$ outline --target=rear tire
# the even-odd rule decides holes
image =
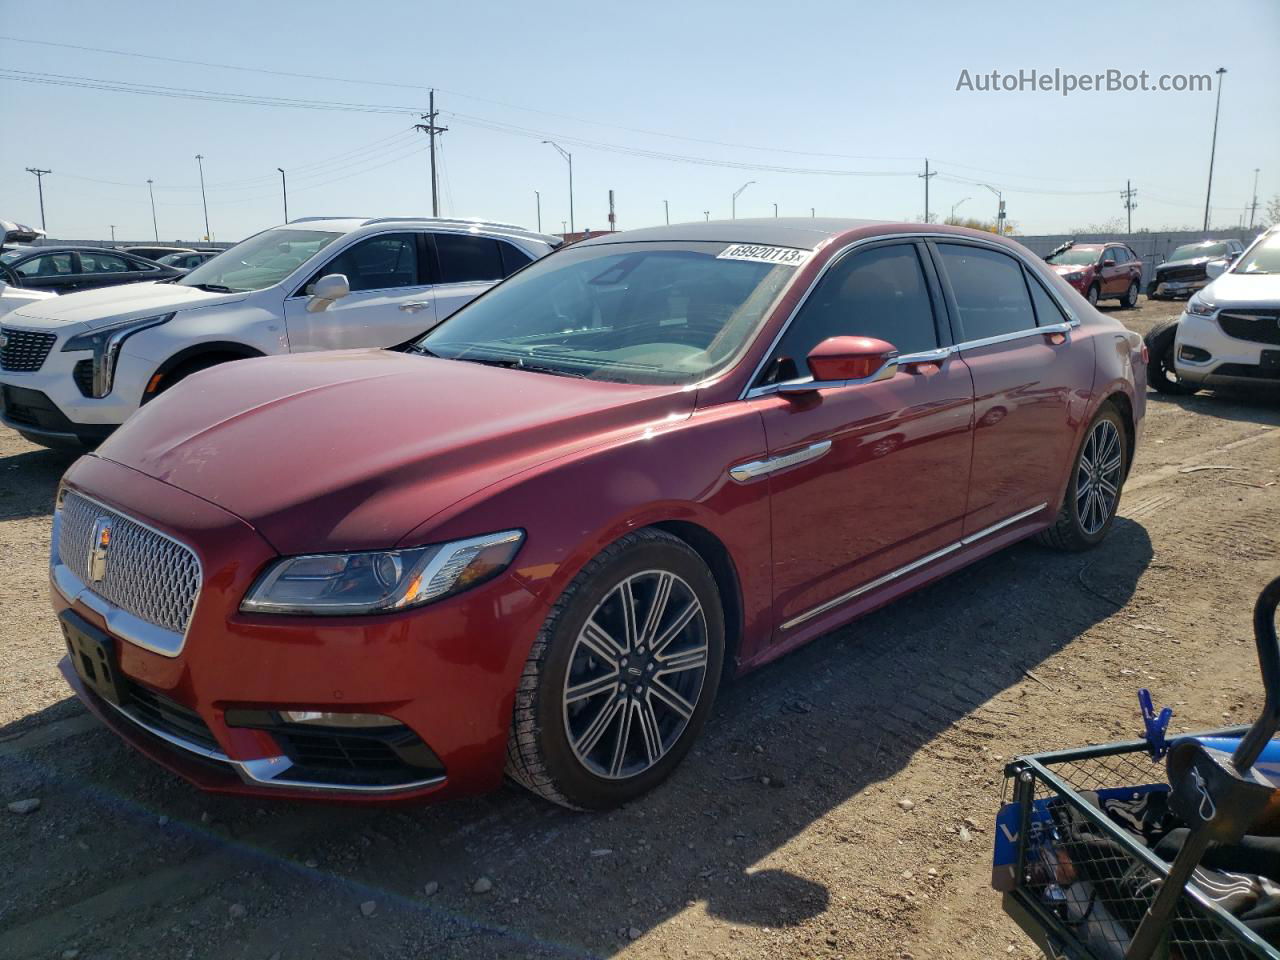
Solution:
[[[1198,386],[1178,378],[1174,364],[1178,319],[1174,318],[1163,322],[1154,327],[1144,339],[1148,352],[1147,378],[1150,385],[1159,392],[1170,395],[1190,395],[1198,391]]]
[[[1097,284],[1093,284],[1087,292],[1087,299],[1090,305],[1096,307],[1098,303],[1100,290]]]
[[[1059,550],[1080,551],[1094,547],[1104,539],[1113,524],[1129,465],[1126,423],[1116,408],[1109,403],[1102,407],[1085,432],[1079,451],[1074,459],[1065,497],[1055,522],[1037,537],[1041,543]]]
[[[1136,281],[1132,281],[1122,301],[1123,308],[1128,309],[1132,309],[1137,307],[1139,298],[1139,285]]]
[[[717,692],[724,656],[724,618],[715,579],[699,555],[684,540],[648,527],[631,533],[610,545],[585,566],[557,600],[530,651],[517,691],[508,745],[507,773],[513,780],[552,802],[575,809],[609,809],[635,799],[662,782],[682,760],[705,724]]]

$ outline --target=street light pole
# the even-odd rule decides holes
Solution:
[[[282,193],[284,216],[284,224],[289,223],[287,200],[287,184],[285,170],[278,167],[277,170],[281,173],[282,187]]]
[[[115,231],[116,225],[110,223],[109,228],[111,232],[111,241],[114,245],[115,239]]]
[[[207,209],[207,201],[204,182],[202,161],[204,160],[203,155],[196,155],[199,171],[202,196],[202,201],[206,231],[205,238],[207,242],[211,240],[211,232],[209,227],[209,223]]]
[[[561,147],[553,141],[544,139],[543,143],[551,145],[566,161],[568,165],[569,187],[569,232],[575,232],[574,213],[573,180],[573,167],[572,154]]]
[[[757,182],[753,181],[749,181],[743,184],[738,190],[733,193],[731,203],[731,219],[736,219],[736,200],[748,187]]]
[[[1211,151],[1203,229],[1208,232],[1210,217],[1210,201],[1212,185],[1214,163],[1216,151],[1216,139],[1221,99],[1223,75],[1227,72],[1226,68],[1220,67],[1215,72],[1218,77],[1218,86],[1211,146]]]
[[[709,222],[709,210],[704,210],[704,219]]]
[[[51,173],[52,171],[48,169],[32,168],[24,168],[29,172],[36,176],[38,184],[39,203],[41,218],[41,230],[47,233],[47,227],[45,221],[45,212],[43,200],[42,180],[43,176]]]
[[[967,197],[958,201],[952,205],[949,220],[954,220],[956,209],[972,197]]]
[[[156,217],[155,203],[154,199],[153,180],[149,178],[146,181],[148,185],[151,205],[151,211],[153,215],[153,222],[154,238],[158,243],[158,223]]]
[[[669,215],[669,201],[664,200],[664,211],[665,221],[668,226],[670,222]]]
[[[540,192],[536,189],[535,191],[537,230],[541,234],[542,228],[540,198]]]
[[[979,184],[997,196],[998,200],[998,211],[996,220],[997,234],[1003,236],[1004,234],[1004,225],[1005,207],[1002,192],[991,186],[986,184]]]
[[[778,205],[775,201],[773,204],[775,220],[779,216],[778,211]]]

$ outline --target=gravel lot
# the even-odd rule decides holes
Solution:
[[[1263,397],[1202,395],[1173,399],[1151,395],[1147,424],[1111,539],[1095,552],[1068,556],[1020,544],[727,687],[701,745],[666,786],[624,810],[602,815],[571,814],[538,802],[514,787],[477,800],[376,813],[314,805],[272,805],[203,796],[122,745],[77,707],[54,669],[63,647],[47,601],[46,558],[52,496],[68,457],[34,447],[0,427],[0,862],[0,956],[105,958],[518,957],[1034,957],[989,887],[992,819],[1000,802],[1003,760],[1022,752],[1130,737],[1140,729],[1134,690],[1147,684],[1183,730],[1249,720],[1261,701],[1249,622],[1253,596],[1280,568],[1280,403]],[[1115,315],[1141,333],[1180,308],[1144,301]],[[3,805],[34,796],[39,810],[18,815]],[[1235,468],[1183,472],[1201,464]]]

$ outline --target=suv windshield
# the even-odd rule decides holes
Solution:
[[[1046,258],[1046,262],[1056,265],[1090,265],[1097,262],[1102,248],[1073,247]]]
[[[418,347],[433,355],[599,380],[637,384],[688,384],[704,379],[728,367],[745,348],[765,314],[796,271],[796,266],[718,256],[739,245],[720,242],[633,242],[570,248],[533,264],[467,306],[417,342]]]
[[[1211,257],[1216,258],[1229,255],[1229,245],[1224,243],[1200,243],[1188,244],[1177,247],[1168,258],[1171,261],[1189,260],[1204,257]]]
[[[326,246],[343,234],[332,232],[281,228],[268,230],[253,236],[194,269],[176,282],[181,285],[232,292],[260,290],[278,283]]]
[[[1273,232],[1256,243],[1239,261],[1232,272],[1242,274],[1273,274],[1280,273],[1280,232]]]

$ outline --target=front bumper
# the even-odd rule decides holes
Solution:
[[[1158,273],[1148,288],[1148,296],[1173,298],[1188,297],[1207,286],[1211,282],[1208,277],[1169,279],[1160,277]]]
[[[1203,385],[1280,387],[1280,345],[1245,340],[1230,336],[1219,325],[1217,317],[1201,317],[1184,311],[1179,320],[1175,344],[1175,369],[1179,379]]]
[[[101,458],[87,456],[67,474],[68,485],[189,545],[199,556],[204,580],[182,647],[170,656],[112,634],[99,597],[67,598],[55,581],[51,594],[56,612],[80,619],[112,639],[119,677],[140,689],[148,704],[116,706],[87,686],[67,662],[62,669],[72,687],[91,710],[131,745],[201,788],[216,792],[364,803],[415,801],[490,790],[501,784],[515,691],[527,653],[549,609],[513,578],[501,577],[449,600],[399,614],[362,618],[315,618],[240,614],[239,601],[274,552],[245,522],[200,499]],[[351,755],[349,745],[299,744],[296,734],[270,722],[286,709],[380,714],[398,721],[427,758],[404,776],[372,778],[358,765],[328,779],[316,771],[317,749]],[[327,726],[315,732],[327,737],[335,732]],[[159,713],[149,704],[159,698]]]

